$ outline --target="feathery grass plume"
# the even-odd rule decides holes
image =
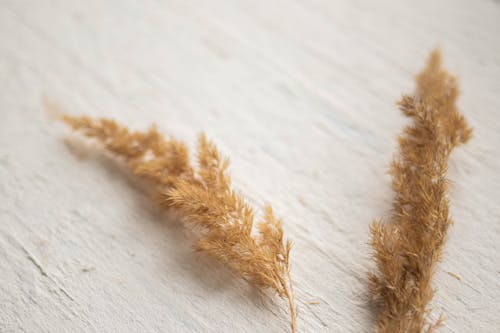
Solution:
[[[252,233],[255,218],[253,211],[240,194],[231,189],[231,181],[228,172],[229,161],[221,156],[215,145],[202,134],[199,138],[198,145],[197,166],[192,165],[186,145],[173,139],[167,140],[153,127],[145,132],[131,131],[110,119],[94,119],[87,117],[75,117],[62,113],[61,119],[75,130],[89,137],[97,139],[111,152],[123,158],[134,173],[151,181],[155,186],[155,198],[162,207],[176,210],[190,224],[200,231],[200,238],[195,247],[196,251],[204,252],[227,265],[235,272],[260,289],[273,289],[280,297],[288,299],[290,311],[292,332],[296,332],[296,315],[293,289],[290,274],[289,256],[292,242],[284,240],[281,220],[275,216],[270,206],[266,207],[264,216],[258,225],[258,231],[256,236]]]
[[[434,292],[431,282],[436,263],[440,260],[447,230],[452,222],[448,214],[449,204],[447,196],[448,184],[446,176],[448,158],[453,148],[468,141],[472,132],[463,116],[459,113],[455,103],[459,93],[456,78],[442,69],[440,52],[436,50],[431,54],[426,67],[416,78],[417,85],[415,95],[402,97],[399,106],[402,112],[412,119],[412,124],[405,128],[399,139],[399,154],[392,163],[390,171],[392,178],[392,187],[395,193],[392,216],[387,222],[375,221],[371,226],[371,244],[377,272],[370,274],[371,292],[378,305],[378,313],[376,331],[380,333],[407,332],[431,332],[443,322],[441,317],[434,324],[428,321],[429,308],[428,303],[432,299]]]

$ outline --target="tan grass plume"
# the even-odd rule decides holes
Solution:
[[[134,174],[146,178],[155,185],[155,198],[162,207],[176,210],[186,222],[200,231],[200,237],[195,247],[196,251],[204,252],[225,264],[242,277],[260,289],[272,289],[281,297],[288,300],[290,311],[292,332],[296,332],[296,315],[289,260],[291,247],[291,242],[284,239],[281,220],[275,216],[270,206],[266,207],[264,216],[257,226],[257,233],[253,232],[255,221],[253,209],[247,204],[242,196],[231,188],[231,181],[228,172],[229,161],[223,158],[213,143],[202,134],[198,141],[197,164],[191,164],[189,150],[185,144],[174,139],[167,140],[153,127],[145,132],[131,131],[112,120],[106,119],[93,119],[85,116],[79,117],[62,114],[60,118],[75,130],[88,137],[96,139],[102,143],[106,149],[123,158]]]
[[[395,193],[392,216],[386,222],[376,221],[371,225],[373,255],[377,270],[370,275],[371,291],[378,306],[376,332],[383,333],[406,332],[406,333],[431,332],[443,322],[441,317],[434,323],[428,321],[429,304],[434,294],[434,290],[431,283],[436,263],[440,260],[447,230],[452,222],[449,216],[449,204],[447,196],[448,184],[446,177],[448,157],[455,147],[468,141],[473,132],[455,105],[459,92],[456,78],[442,69],[440,52],[436,50],[431,54],[426,67],[416,78],[417,87],[414,96],[403,96],[399,104],[401,111],[412,120],[412,124],[405,128],[398,140],[400,152],[391,164],[392,186]]]

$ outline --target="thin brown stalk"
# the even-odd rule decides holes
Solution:
[[[288,299],[290,309],[292,333],[296,331],[296,315],[289,261],[291,242],[284,240],[281,220],[276,217],[270,207],[266,207],[263,219],[257,225],[257,232],[253,232],[255,221],[253,210],[245,201],[243,197],[232,189],[230,177],[227,170],[229,163],[227,159],[223,158],[213,143],[200,134],[198,145],[197,164],[191,163],[187,146],[181,142],[173,139],[167,140],[153,127],[145,132],[131,131],[112,120],[106,119],[94,119],[87,117],[74,117],[63,113],[61,119],[75,130],[102,143],[108,150],[122,158],[136,175],[146,178],[154,184],[156,201],[163,207],[177,211],[185,221],[199,231],[200,237],[195,247],[196,251],[204,252],[225,264],[242,277],[260,289],[273,289],[280,297]]]
[[[405,128],[399,139],[399,153],[391,165],[392,187],[395,193],[392,216],[385,222],[375,221],[371,226],[371,245],[374,251],[373,255],[377,270],[370,275],[371,292],[378,305],[376,331],[380,333],[407,332],[431,332],[442,323],[442,318],[433,323],[429,323],[428,316],[430,312],[429,303],[435,293],[431,283],[436,263],[440,260],[447,231],[452,222],[448,214],[449,204],[447,196],[448,184],[446,177],[448,157],[455,147],[468,141],[472,132],[462,115],[458,111],[455,103],[459,93],[456,79],[441,68],[441,57],[439,51],[433,51],[425,69],[417,77],[416,93],[412,96],[404,96],[398,105],[404,114],[412,119],[412,124]]]
[[[293,284],[289,282],[289,289],[287,286],[286,291],[286,298],[288,299],[291,318],[291,326],[292,332],[296,332],[296,321],[297,313],[296,315],[294,296]],[[291,277],[290,270],[287,263],[287,275],[288,281],[292,282],[291,281]],[[284,284],[286,287],[286,280]]]

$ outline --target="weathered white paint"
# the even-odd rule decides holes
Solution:
[[[450,232],[443,261],[437,270],[434,318],[442,312],[448,320],[441,332],[490,332],[499,331],[500,285],[500,232],[498,200],[500,194],[498,144],[500,140],[500,3],[496,1],[351,1],[306,0],[298,1],[70,1],[66,0],[40,1],[2,0],[0,6],[0,332],[275,332],[289,330],[285,301],[259,293],[210,260],[192,253],[193,235],[174,218],[163,215],[154,208],[135,180],[99,151],[82,148],[82,141],[64,140],[68,132],[45,115],[40,101],[44,94],[64,103],[71,113],[114,117],[133,127],[142,129],[154,122],[165,132],[192,143],[203,129],[231,159],[235,186],[256,206],[270,201],[284,221],[287,236],[294,241],[293,274],[298,300],[300,332],[368,332],[373,320],[364,280],[369,267],[368,226],[372,219],[389,215],[391,195],[389,178],[385,173],[395,147],[395,136],[407,122],[394,106],[401,93],[413,89],[413,74],[421,69],[431,48],[442,45],[446,67],[460,76],[463,93],[459,105],[475,129],[475,136],[468,146],[458,149],[450,161],[452,214],[456,222]]]

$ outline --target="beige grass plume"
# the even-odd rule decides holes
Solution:
[[[378,305],[378,313],[376,331],[380,333],[409,332],[432,332],[442,321],[441,317],[434,324],[428,321],[429,308],[428,303],[432,299],[434,292],[431,282],[436,263],[440,260],[447,230],[452,222],[448,214],[449,206],[447,195],[448,185],[446,177],[448,158],[453,148],[468,141],[472,132],[462,115],[458,111],[455,103],[459,93],[456,79],[441,68],[441,54],[436,50],[431,54],[426,68],[416,77],[417,86],[415,95],[403,97],[399,104],[401,111],[412,120],[412,124],[405,128],[399,139],[399,154],[391,164],[392,186],[395,193],[392,216],[384,223],[377,221],[371,225],[373,255],[377,271],[370,276],[372,293]]]
[[[271,289],[289,302],[292,332],[296,332],[296,315],[293,290],[290,272],[289,256],[292,242],[284,240],[281,220],[274,215],[270,206],[266,207],[262,221],[258,222],[256,235],[252,232],[255,220],[253,211],[240,194],[231,189],[231,181],[227,170],[229,163],[227,159],[223,158],[212,142],[207,140],[203,134],[199,136],[197,162],[195,166],[191,163],[187,145],[173,139],[167,140],[153,127],[146,132],[131,131],[110,119],[94,119],[87,117],[74,117],[63,113],[60,118],[75,130],[89,137],[97,139],[111,152],[123,158],[134,174],[144,177],[155,184],[155,197],[162,207],[175,210],[184,218],[186,222],[200,230],[200,238],[195,246],[196,250],[206,253],[227,265],[235,272],[260,289]]]

